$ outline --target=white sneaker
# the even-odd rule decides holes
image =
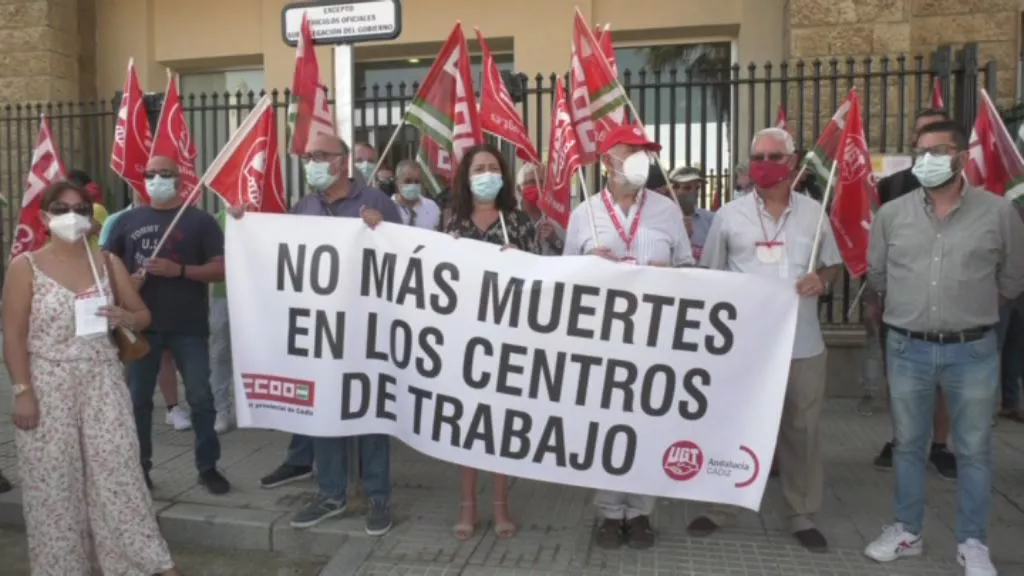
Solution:
[[[882,534],[867,546],[864,553],[870,558],[879,562],[890,562],[904,557],[921,555],[923,551],[923,541],[921,536],[912,534],[905,530],[901,523],[897,523],[884,528]]]
[[[185,431],[191,429],[191,424],[189,414],[180,406],[176,406],[169,411],[168,410],[165,422],[177,431]]]
[[[233,420],[229,412],[218,412],[216,416],[214,428],[217,434],[223,434],[229,431],[233,426]]]
[[[963,543],[958,545],[958,550],[957,559],[959,563],[965,569],[964,576],[997,576],[997,571],[991,561],[988,547],[975,539],[968,539]]]

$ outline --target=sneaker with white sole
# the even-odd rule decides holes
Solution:
[[[215,421],[214,428],[217,434],[224,434],[233,428],[234,423],[230,413],[226,412],[218,412]]]
[[[972,538],[967,540],[963,543],[958,545],[957,557],[958,563],[965,569],[964,576],[997,576],[997,571],[991,561],[988,547],[977,540]]]
[[[180,406],[176,406],[169,411],[168,410],[165,422],[173,427],[177,431],[185,431],[191,429],[191,424],[189,414]]]
[[[867,546],[864,553],[868,557],[879,562],[891,562],[900,558],[920,555],[923,551],[923,540],[921,536],[913,534],[906,530],[900,522],[884,528],[882,534]]]

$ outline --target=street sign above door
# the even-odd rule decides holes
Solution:
[[[336,0],[298,2],[287,4],[282,11],[282,34],[287,45],[296,46],[299,37],[303,13],[308,12],[314,44],[325,45],[353,44],[363,42],[395,39],[400,35],[402,27],[400,0]]]

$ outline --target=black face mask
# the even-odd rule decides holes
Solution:
[[[379,182],[379,188],[389,196],[393,196],[396,192],[397,188],[394,180],[383,180]]]

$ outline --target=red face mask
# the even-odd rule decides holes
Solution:
[[[749,175],[754,184],[760,189],[769,189],[783,181],[790,176],[791,171],[788,165],[768,160],[760,160],[756,161],[752,161],[749,170]]]
[[[522,195],[524,202],[531,204],[537,204],[540,194],[539,187],[534,185],[528,185],[523,187],[522,191]]]

